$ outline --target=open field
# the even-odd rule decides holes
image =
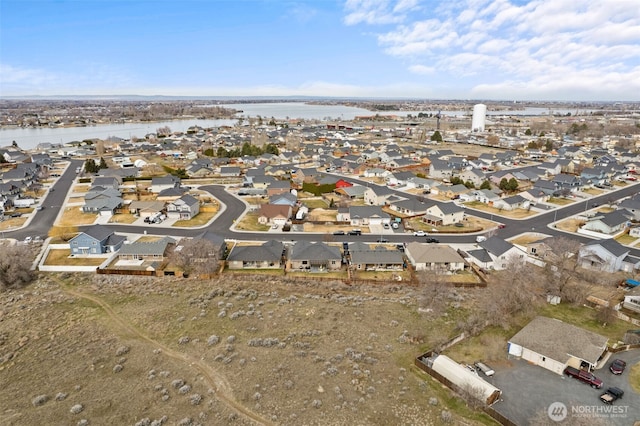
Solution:
[[[451,412],[453,424],[494,424],[483,415],[471,412],[440,385],[412,366],[413,357],[454,334],[455,311],[447,318],[418,314],[415,289],[384,286],[365,288],[347,287],[337,282],[321,284],[305,278],[293,280],[263,276],[202,281],[80,275],[50,275],[26,289],[0,294],[2,341],[0,348],[0,379],[5,386],[0,398],[1,413],[0,423],[9,425],[40,424],[44,417],[49,424],[74,424],[85,418],[92,424],[133,424],[147,417],[151,421],[166,417],[167,424],[188,424],[187,418],[199,424],[374,425],[438,425],[443,412]]]

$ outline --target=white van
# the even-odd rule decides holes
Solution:
[[[484,236],[481,235],[476,237],[476,242],[478,243],[486,241],[488,239]]]

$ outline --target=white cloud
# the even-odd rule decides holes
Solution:
[[[370,25],[377,24],[394,24],[402,22],[405,18],[405,12],[409,11],[415,8],[416,0],[402,0],[398,1],[388,0],[347,0],[345,4],[345,10],[347,14],[344,19],[345,25],[355,25],[361,23],[365,23]]]
[[[37,86],[56,80],[56,76],[45,71],[44,70],[23,68],[13,66],[6,64],[0,64],[0,75],[2,75],[2,81],[4,85],[32,85]]]
[[[409,71],[415,74],[426,75],[434,74],[436,72],[436,68],[423,65],[412,65],[409,67]]]
[[[583,92],[601,99],[613,99],[616,95],[628,99],[631,93],[640,93],[623,87],[637,88],[640,51],[640,8],[636,0],[533,0],[526,2],[511,0],[468,0],[464,2],[441,2],[431,11],[426,4],[411,2],[411,8],[425,13],[408,15],[387,31],[377,34],[377,41],[385,53],[410,62],[406,65],[410,72],[420,74],[425,64],[436,64],[440,75],[450,75],[453,80],[464,77],[469,90],[489,95],[490,90],[532,94],[538,93],[582,96]],[[390,13],[390,1],[348,0],[348,9],[352,17],[360,14],[387,18],[387,23],[392,23],[391,17],[398,18],[397,14]],[[376,24],[376,19],[353,19],[351,23]]]

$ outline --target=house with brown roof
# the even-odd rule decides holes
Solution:
[[[263,204],[260,207],[260,213],[257,221],[261,224],[274,224],[282,226],[291,218],[292,214],[292,207],[289,205]]]

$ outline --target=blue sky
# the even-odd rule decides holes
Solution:
[[[458,99],[553,100],[640,100],[640,0],[454,0],[321,0],[311,1],[261,0],[107,0],[0,0],[0,96],[60,95],[289,96],[317,96]]]

